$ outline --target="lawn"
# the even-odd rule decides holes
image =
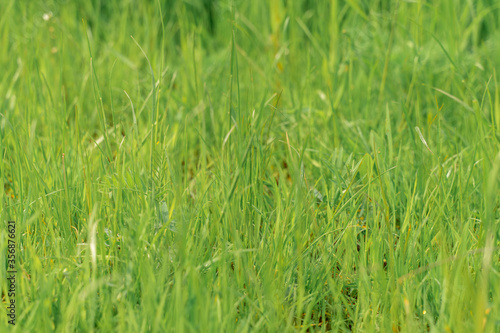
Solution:
[[[3,183],[0,237],[0,282],[4,312],[0,324],[2,332],[500,332],[500,4],[494,0],[394,0],[252,0],[88,0],[0,0],[0,178]]]

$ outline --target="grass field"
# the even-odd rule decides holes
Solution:
[[[0,332],[324,332],[500,332],[500,4],[494,0],[387,1],[381,0],[281,0],[259,1],[225,0],[149,0],[35,1],[0,0],[0,178],[3,184],[0,237],[0,279],[4,309],[15,300],[16,326],[9,324],[8,309],[0,321]],[[15,251],[15,296],[11,291],[8,254]],[[15,227],[15,247],[9,246],[9,220]]]

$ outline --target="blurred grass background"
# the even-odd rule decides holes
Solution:
[[[97,331],[150,332],[232,331],[491,332],[500,330],[499,243],[500,91],[497,73],[500,63],[500,5],[495,1],[368,1],[362,0],[180,1],[26,1],[0,0],[0,150],[0,179],[5,183],[0,216],[17,222],[17,324],[15,328],[0,320],[0,331],[81,332]],[[6,255],[0,257],[3,302],[7,302]],[[0,232],[0,249],[7,249],[7,227]]]

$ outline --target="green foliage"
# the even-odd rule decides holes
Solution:
[[[7,220],[17,221],[17,327],[0,320],[0,331],[39,332],[164,332],[332,331],[337,332],[492,332],[500,330],[500,188],[500,88],[499,84],[500,6],[493,0],[463,1],[270,0],[74,1],[61,0],[31,1],[0,0],[0,178],[3,182],[0,280],[6,303]]]

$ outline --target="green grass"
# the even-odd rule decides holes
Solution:
[[[0,0],[0,178],[3,183],[0,241],[0,277],[4,306],[9,302],[7,279],[7,220],[16,220],[17,238],[16,327],[9,325],[5,314],[0,321],[1,332],[284,332],[288,331],[379,332],[500,332],[500,153],[500,6],[495,0],[387,1],[349,0],[195,1],[62,0],[32,1]]]

